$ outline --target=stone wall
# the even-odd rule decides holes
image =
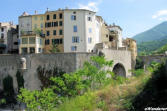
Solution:
[[[39,79],[38,80],[37,69],[40,66],[44,67],[48,69],[52,69],[55,66],[62,69],[66,72],[68,73],[73,72],[82,67],[85,61],[89,61],[91,56],[97,55],[94,53],[57,53],[55,54],[37,54],[17,55],[0,55],[0,90],[4,89],[3,88],[3,84],[2,83],[4,78],[9,75],[13,78],[13,84],[15,92],[17,92],[18,87],[17,84],[17,80],[16,75],[17,71],[20,71],[23,75],[24,81],[24,87],[30,90],[35,90],[35,89],[39,90],[41,86],[41,83]],[[131,55],[129,51],[115,50],[104,50],[105,55],[108,60],[114,60],[114,64],[113,68],[117,63],[121,63],[124,67],[126,71],[126,77],[131,76],[131,74],[132,73],[128,72],[131,68]],[[21,58],[25,58],[26,60],[26,69],[22,70],[21,67]]]
[[[96,54],[88,53],[59,53],[55,54],[37,54],[19,55],[0,55],[0,89],[3,89],[2,81],[7,75],[11,75],[9,76],[13,77],[13,83],[15,91],[16,93],[17,91],[17,82],[16,75],[17,71],[21,71],[23,75],[23,77],[25,81],[24,86],[30,90],[39,89],[40,89],[41,84],[37,74],[37,68],[40,66],[48,68],[46,69],[51,69],[55,66],[62,69],[66,72],[68,73],[73,72],[78,69],[82,67],[84,62],[89,60],[91,56],[95,55]],[[23,56],[26,60],[26,68],[25,70],[21,70],[20,63],[22,61],[20,61]]]
[[[166,59],[167,59],[167,56],[165,55],[152,55],[148,56],[138,56],[144,63],[144,68],[148,67],[153,61],[156,62],[160,63]]]

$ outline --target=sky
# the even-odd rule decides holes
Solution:
[[[13,24],[18,24],[18,16],[19,16],[25,11],[29,13],[30,14],[34,14],[35,10],[37,10],[39,14],[40,13],[45,13],[46,9],[49,8],[49,10],[58,10],[56,9],[61,8],[63,9],[67,7],[70,8],[74,8],[89,9],[97,12],[96,14],[103,17],[103,18],[107,24],[111,24],[115,23],[115,24],[120,26],[123,30],[123,36],[124,38],[128,37],[132,37],[137,34],[147,30],[160,23],[164,21],[167,21],[167,0],[1,0],[0,13],[0,22],[5,22],[12,21],[15,23]]]

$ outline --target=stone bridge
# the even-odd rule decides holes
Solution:
[[[30,90],[40,89],[41,83],[38,77],[37,70],[38,67],[41,66],[46,67],[44,68],[50,69],[54,67],[55,66],[62,69],[66,72],[68,73],[73,72],[82,67],[85,61],[89,61],[91,56],[94,56],[98,54],[92,53],[58,53],[54,54],[37,54],[17,55],[0,55],[0,90],[3,89],[3,80],[6,76],[10,75],[13,79],[13,86],[16,93],[18,88],[17,84],[17,80],[16,75],[17,71],[21,71],[23,75],[24,81],[24,87]],[[111,70],[113,70],[116,74],[121,75],[127,77],[131,76],[131,72],[128,71],[131,70],[131,55],[130,51],[122,50],[110,50],[106,49],[102,51],[105,55],[108,60],[113,60],[114,62],[114,64]],[[25,58],[26,62],[26,68],[23,70],[21,70],[21,58]]]
[[[149,56],[138,56],[144,63],[144,68],[148,67],[152,62],[156,62],[160,63],[166,60],[167,59],[167,55],[151,55]]]

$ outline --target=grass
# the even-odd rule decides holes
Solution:
[[[132,107],[132,102],[131,102],[134,98],[137,95],[142,91],[143,87],[147,82],[151,76],[149,75],[147,75],[141,74],[136,77],[134,77],[127,79],[123,82],[120,82],[123,84],[116,84],[115,82],[111,82],[111,84],[106,86],[99,90],[92,92],[90,92],[90,91],[81,96],[77,96],[76,98],[68,99],[61,105],[55,110],[58,111],[126,111],[130,109],[134,109]]]

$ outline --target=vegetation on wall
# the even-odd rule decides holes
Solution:
[[[9,75],[3,79],[3,85],[4,91],[6,94],[4,95],[10,96],[14,95],[13,81],[13,78]]]
[[[18,71],[17,71],[16,75],[18,87],[18,91],[21,89],[19,88],[24,88],[24,79],[22,74]]]
[[[52,81],[52,85],[48,84],[48,82],[43,82],[47,84],[44,89],[43,87],[42,91],[29,91],[25,89],[22,89],[20,94],[18,95],[18,99],[22,102],[26,103],[29,110],[35,109],[39,109],[41,110],[47,108],[47,107],[52,109],[49,110],[54,110],[51,108],[55,108],[58,105],[62,103],[68,98],[69,98],[84,94],[86,91],[91,90],[97,89],[105,85],[105,84],[113,79],[116,80],[121,80],[120,78],[115,76],[108,68],[108,70],[104,70],[104,67],[108,66],[109,69],[112,66],[113,62],[114,61],[107,61],[104,57],[94,56],[96,57],[91,57],[91,61],[85,63],[83,68],[77,71],[70,74],[65,73],[57,74],[53,74],[54,72],[53,70],[47,71],[40,67],[37,69],[38,73],[40,72],[46,76],[46,74],[50,73],[50,76],[47,76],[48,79],[51,75],[52,77],[49,79]],[[107,78],[107,74],[108,74],[112,77],[111,78]],[[41,78],[43,75],[41,76],[40,74]]]
[[[45,67],[39,66],[37,69],[38,78],[39,78],[42,84],[42,88],[44,88],[48,87],[54,83],[49,79],[52,77],[62,77],[65,72],[66,71],[64,71],[61,69],[55,66],[54,67],[49,69]]]
[[[51,53],[55,53],[60,52],[60,51],[57,44],[53,44],[52,47],[52,49],[50,51]]]

